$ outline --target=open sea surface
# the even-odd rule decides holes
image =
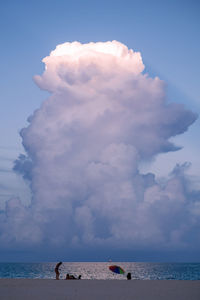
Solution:
[[[65,262],[61,265],[60,272],[60,279],[64,279],[67,273],[72,274],[77,277],[80,273],[83,279],[99,279],[110,280],[114,279],[125,280],[128,272],[132,273],[132,279],[149,280],[200,280],[200,263],[164,263],[130,262]],[[45,279],[55,279],[55,274],[54,269],[57,262],[46,262],[44,263],[0,263],[0,278],[30,278],[34,279],[38,278]],[[121,275],[113,273],[109,270],[109,265],[119,265],[125,270],[125,274]]]

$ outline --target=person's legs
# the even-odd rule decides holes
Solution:
[[[56,280],[59,280],[59,275],[61,274],[57,271],[55,271],[56,273]]]

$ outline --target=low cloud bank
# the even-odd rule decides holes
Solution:
[[[164,82],[157,78],[151,78],[143,72],[144,67],[140,53],[129,49],[124,45],[116,41],[111,42],[83,44],[76,42],[59,45],[49,56],[44,58],[45,70],[41,76],[35,76],[34,80],[40,88],[49,91],[51,95],[29,119],[29,127],[21,129],[21,135],[27,156],[21,155],[15,162],[14,170],[22,175],[29,181],[32,194],[32,201],[29,207],[22,206],[19,199],[12,199],[7,202],[6,210],[0,214],[0,234],[1,248],[6,247],[48,247],[49,251],[58,247],[69,249],[93,248],[108,249],[115,247],[122,250],[139,249],[186,249],[200,249],[199,231],[200,211],[200,191],[192,191],[190,182],[185,174],[188,164],[176,165],[169,179],[157,182],[153,173],[142,174],[138,171],[140,162],[154,158],[157,154],[181,149],[170,141],[171,137],[184,133],[197,118],[196,114],[186,109],[180,104],[167,102]]]

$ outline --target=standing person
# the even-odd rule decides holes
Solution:
[[[127,280],[131,280],[131,273],[128,273],[127,276]]]
[[[55,268],[56,278],[56,280],[59,280],[59,274],[60,276],[59,270],[60,264],[61,266],[62,262],[61,262],[57,263],[57,264]]]

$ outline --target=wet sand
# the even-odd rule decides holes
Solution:
[[[52,279],[0,279],[0,299],[5,300],[80,300],[109,300],[165,300],[200,300],[200,281],[168,280],[132,280],[130,281],[124,280],[61,280],[57,281]]]

